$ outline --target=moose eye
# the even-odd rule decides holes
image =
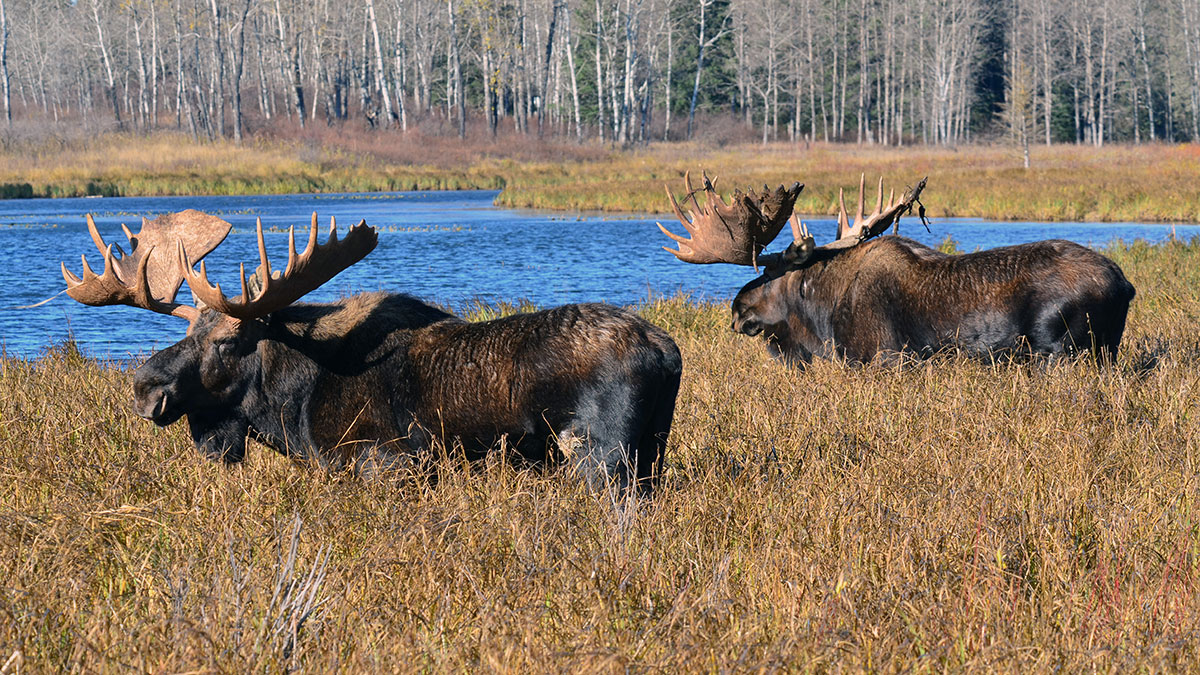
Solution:
[[[219,355],[225,357],[233,356],[236,352],[237,348],[237,341],[222,341],[217,343],[216,347]]]

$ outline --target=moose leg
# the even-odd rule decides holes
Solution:
[[[639,494],[646,496],[650,495],[661,476],[669,432],[673,419],[676,399],[680,383],[680,373],[677,371],[666,374],[654,393],[653,413],[643,423],[642,432],[635,450],[636,486]]]
[[[583,428],[573,427],[558,432],[555,437],[559,457],[568,468],[579,476],[591,491],[599,491],[608,485],[615,476],[623,487],[628,482],[619,460],[614,462],[611,452],[606,447],[598,445],[596,439]]]

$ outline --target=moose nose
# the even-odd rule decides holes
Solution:
[[[762,330],[762,325],[759,321],[752,319],[745,319],[740,321],[736,320],[733,322],[732,329],[735,332],[744,334],[750,336],[758,335]]]
[[[168,406],[169,398],[166,391],[161,389],[156,389],[134,398],[134,412],[145,419],[157,422],[164,417]]]

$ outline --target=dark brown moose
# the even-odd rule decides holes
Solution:
[[[231,299],[209,282],[203,262],[198,273],[192,266],[219,244],[231,230],[228,222],[193,210],[145,221],[138,235],[125,230],[133,247],[126,256],[105,245],[89,215],[89,231],[105,258],[104,273],[96,275],[85,262],[82,279],[63,269],[70,297],[89,305],[125,304],[185,318],[191,323],[186,338],[152,356],[134,373],[134,411],[163,427],[186,415],[194,443],[205,455],[231,463],[243,461],[248,435],[286,455],[332,468],[367,472],[414,463],[422,466],[438,445],[475,459],[500,446],[536,464],[562,462],[577,467],[592,487],[611,481],[648,492],[660,471],[681,374],[681,354],[667,333],[627,311],[602,304],[579,304],[472,324],[406,295],[364,292],[330,304],[292,304],[368,254],[376,246],[377,233],[360,221],[339,241],[335,223],[325,244],[318,244],[315,213],[307,247],[298,255],[291,233],[286,269],[272,272],[259,222],[257,239],[262,264],[248,282],[243,265],[241,295]],[[199,307],[174,302],[185,278]]]
[[[691,238],[676,235],[658,225],[679,247],[666,249],[685,262],[763,266],[763,273],[740,290],[732,304],[733,331],[765,337],[772,353],[797,366],[819,356],[866,363],[882,353],[886,359],[905,351],[924,357],[951,346],[979,355],[1034,353],[1056,354],[1090,350],[1102,361],[1116,356],[1134,289],[1114,262],[1092,250],[1067,241],[1051,240],[951,256],[900,236],[877,237],[917,204],[925,179],[896,200],[894,189],[885,203],[881,177],[875,211],[865,216],[862,182],[856,216],[851,226],[841,194],[836,241],[819,247],[792,210],[803,186],[736,194],[727,205],[704,176],[705,206],[698,202],[688,176],[684,180],[695,211],[687,218],[668,188],[673,210]],[[759,255],[790,219],[794,241],[781,253]]]

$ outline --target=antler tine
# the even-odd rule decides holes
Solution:
[[[219,286],[209,283],[203,262],[198,275],[188,264],[186,274],[194,295],[214,310],[240,320],[260,318],[286,306],[328,281],[342,271],[365,257],[377,244],[377,233],[363,221],[352,227],[343,239],[338,239],[335,219],[331,219],[330,234],[324,245],[317,243],[316,213],[312,216],[309,242],[303,253],[295,255],[294,228],[289,232],[289,259],[283,275],[277,276],[272,274],[265,248],[264,237],[260,221],[257,229],[261,279],[256,296],[250,298],[243,265],[242,269],[243,291],[241,299],[232,301],[224,296]],[[187,253],[181,253],[185,262]]]
[[[89,232],[90,235],[98,250],[103,253],[108,249],[108,245],[104,241],[97,229],[92,215],[89,212],[85,217]]]
[[[691,198],[697,212],[699,212],[702,208],[695,196],[696,191],[692,186],[690,179],[690,171],[685,171],[685,175],[684,179],[687,192],[685,199]],[[692,216],[694,220],[694,212]]]
[[[797,214],[794,213],[790,216],[789,221],[794,241],[802,238],[802,236],[807,234],[807,228],[799,219]]]
[[[665,188],[673,209],[674,213],[689,235],[695,234],[691,228],[691,222],[688,217],[684,214],[676,199],[668,186]],[[671,237],[677,241],[682,242],[687,240],[678,237],[668,231],[659,224],[659,227]]]
[[[271,270],[269,258],[266,251],[261,216],[256,221],[257,242],[263,274],[263,282],[262,291],[266,292],[271,276]]]
[[[338,241],[338,235],[336,225],[336,221],[335,217],[331,216],[331,223],[329,235],[327,241],[327,245]]]
[[[839,208],[836,237],[839,240],[847,236],[847,231],[849,228],[849,222],[844,199],[844,190],[839,187]]]
[[[318,233],[318,224],[316,211],[312,213],[310,224],[309,233],[309,238],[303,252],[298,257],[295,251],[294,242],[294,226],[289,228],[289,255],[287,264],[285,268],[284,276],[290,274],[294,267],[298,259],[310,256],[317,245]]]
[[[710,207],[715,203],[723,207],[729,206],[716,190],[715,185],[718,179],[717,175],[710,179],[706,172],[702,172],[704,180],[704,189],[706,196],[706,204]]]
[[[865,186],[865,173],[860,174],[860,186],[858,194],[858,201],[856,214],[853,229],[857,231],[861,229],[861,223],[863,222],[864,214]]]

